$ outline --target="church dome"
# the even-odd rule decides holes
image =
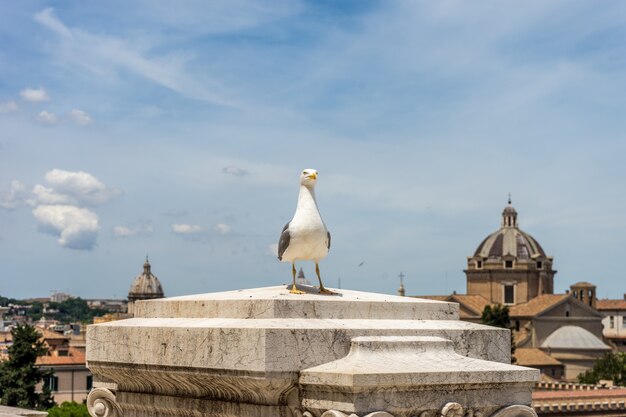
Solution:
[[[151,273],[151,266],[147,258],[143,266],[144,268],[143,273],[137,276],[130,288],[128,299],[131,301],[148,299],[163,298],[164,294],[161,283],[156,276]]]
[[[568,325],[559,328],[549,335],[541,345],[541,348],[570,349],[599,350],[610,350],[610,347],[608,346],[597,337],[587,330],[577,326]]]
[[[484,239],[475,251],[474,256],[486,259],[496,259],[509,256],[521,260],[527,260],[546,257],[544,250],[538,242],[529,234],[519,229],[517,221],[517,211],[512,207],[509,199],[509,204],[503,211],[501,228]]]

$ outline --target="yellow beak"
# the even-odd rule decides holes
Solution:
[[[317,174],[315,173],[311,173],[313,174],[308,175],[308,178],[315,180],[317,179]]]

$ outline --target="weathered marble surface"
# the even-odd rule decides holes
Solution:
[[[6,406],[0,405],[0,417],[44,417],[49,414],[46,412],[38,411]]]
[[[505,405],[526,404],[530,403],[533,382],[539,378],[539,372],[535,369],[465,357],[455,352],[451,341],[438,337],[393,336],[353,337],[349,354],[343,358],[301,371],[299,380],[303,390],[303,406],[315,415],[320,415],[328,409],[361,415],[384,410],[395,416],[411,416],[426,412],[437,414],[450,400],[484,414],[493,412]]]
[[[333,290],[339,294],[335,296],[322,296],[318,294],[302,294],[295,297],[283,286],[270,287],[185,296],[154,300],[148,300],[137,303],[135,317],[148,317],[225,318],[258,319],[280,318],[327,319],[378,319],[411,320],[425,319],[434,320],[458,320],[458,304],[389,295],[347,290]]]
[[[310,401],[327,401],[322,398],[304,397],[300,377],[311,369],[348,356],[353,338],[361,336],[438,336],[450,340],[450,346],[459,356],[495,362],[497,366],[510,362],[509,330],[458,321],[458,304],[341,290],[339,297],[310,294],[299,295],[289,294],[283,286],[137,302],[136,311],[141,317],[89,326],[87,333],[87,361],[97,388],[89,401],[100,409],[128,417],[169,415],[174,416],[303,416],[309,403],[317,416],[324,410]],[[524,392],[518,395],[519,381],[504,381],[494,390],[524,402]],[[510,372],[526,372],[514,366]],[[97,417],[114,417],[105,413]],[[480,388],[467,390],[468,395]]]

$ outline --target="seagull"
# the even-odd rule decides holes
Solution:
[[[324,294],[336,294],[324,287],[320,276],[319,261],[327,256],[331,242],[331,236],[322,219],[316,202],[314,189],[319,173],[314,169],[304,169],[300,176],[300,190],[296,209],[293,219],[284,226],[278,243],[278,259],[283,262],[292,262],[293,283],[290,292],[294,294],[301,294],[305,293],[296,288],[296,269],[295,262],[299,260],[313,260],[316,266],[315,270],[319,281],[319,293]]]

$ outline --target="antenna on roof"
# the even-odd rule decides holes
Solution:
[[[511,193],[508,193],[508,204],[511,205]]]

